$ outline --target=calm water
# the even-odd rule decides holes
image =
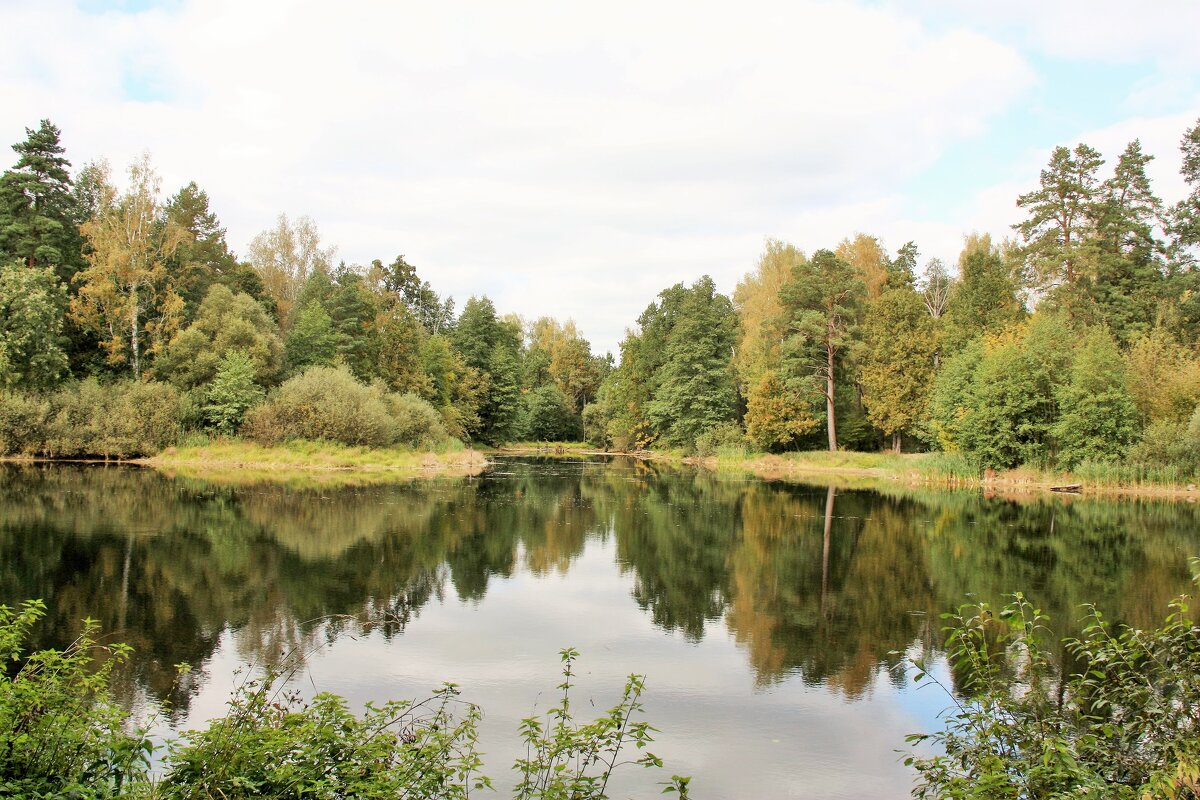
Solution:
[[[643,464],[511,459],[476,479],[392,486],[228,487],[128,468],[0,466],[0,603],[43,597],[51,608],[36,645],[62,645],[88,614],[136,649],[136,660],[119,676],[121,699],[139,709],[171,708],[162,726],[195,727],[220,712],[239,664],[276,662],[287,652],[307,659],[302,687],[341,692],[356,702],[423,696],[444,681],[455,681],[486,713],[482,734],[489,772],[502,785],[515,750],[516,721],[553,703],[561,647],[582,650],[578,701],[593,699],[597,710],[613,703],[627,672],[648,675],[647,715],[661,732],[654,748],[672,772],[693,775],[697,798],[903,798],[913,782],[898,753],[906,733],[931,729],[948,699],[933,688],[913,690],[904,672],[904,657],[938,649],[938,615],[971,595],[989,600],[1023,589],[1070,634],[1081,603],[1094,602],[1117,620],[1152,625],[1188,584],[1187,556],[1200,553],[1200,515],[1195,505],[1046,499],[1022,504],[967,493],[906,496],[769,483]],[[617,795],[658,796],[652,777],[628,771]],[[195,668],[186,686],[176,685],[174,665],[183,661]]]

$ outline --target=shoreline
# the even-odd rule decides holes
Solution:
[[[148,468],[170,475],[181,474],[187,477],[203,478],[209,475],[225,479],[242,474],[259,481],[273,477],[286,480],[289,476],[344,476],[359,475],[377,478],[422,479],[450,476],[467,477],[477,475],[491,463],[482,452],[472,449],[455,450],[443,452],[378,449],[324,443],[298,442],[269,447],[236,440],[228,440],[197,446],[170,447],[155,456],[128,458],[56,458],[25,456],[0,456],[0,462],[16,464],[92,464]]]
[[[681,452],[656,450],[604,451],[582,443],[551,442],[515,443],[485,450],[468,449],[440,452],[381,449],[302,441],[275,446],[263,446],[239,440],[221,440],[202,445],[170,447],[155,456],[132,458],[54,458],[23,456],[0,456],[0,463],[27,464],[75,463],[137,466],[201,479],[208,475],[230,481],[240,473],[253,480],[285,479],[290,475],[358,475],[380,479],[417,479],[476,476],[493,463],[487,456],[616,457],[693,466],[714,471],[738,471],[769,481],[828,484],[831,479],[842,479],[848,486],[890,488],[898,486],[950,491],[967,490],[1016,499],[1047,496],[1152,499],[1192,502],[1200,501],[1200,488],[1196,484],[1178,485],[1148,483],[1128,484],[1091,481],[1069,473],[1047,473],[1029,469],[1016,469],[976,476],[953,474],[928,463],[935,454],[915,453],[910,454],[811,451],[779,454],[688,456]],[[1062,487],[1079,487],[1073,491],[1062,491]]]
[[[1197,484],[1123,483],[1089,480],[1069,472],[1050,473],[1020,468],[974,476],[950,473],[926,462],[941,454],[840,451],[814,451],[736,456],[688,456],[679,451],[647,450],[623,451],[602,451],[579,444],[549,443],[536,445],[507,446],[490,451],[502,455],[567,455],[621,457],[645,461],[688,465],[716,471],[736,470],[770,481],[828,483],[829,479],[839,478],[862,488],[899,486],[950,491],[962,490],[981,491],[986,495],[1026,499],[1033,497],[1052,496],[1064,498],[1095,497],[1138,499],[1161,499],[1186,502],[1200,502],[1200,488]]]
[[[829,476],[862,478],[893,486],[897,483],[914,488],[981,491],[986,495],[1020,498],[1039,496],[1072,497],[1144,498],[1196,502],[1200,497],[1200,489],[1195,485],[1138,484],[1134,485],[1088,481],[1070,473],[1045,473],[1021,468],[972,477],[949,474],[920,464],[924,454],[885,454],[888,458],[910,462],[906,465],[851,466],[822,464],[820,460],[824,455],[806,458],[807,453],[779,455],[761,455],[739,459],[703,458],[704,466],[714,469],[740,469],[765,480],[802,480],[806,476],[814,477]],[[849,453],[849,457],[874,454]]]

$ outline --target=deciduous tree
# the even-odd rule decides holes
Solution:
[[[316,224],[306,216],[298,217],[293,225],[285,214],[280,214],[274,227],[257,234],[248,247],[248,260],[261,277],[266,292],[275,302],[281,320],[290,325],[291,315],[298,307],[298,300],[310,275],[317,270],[331,271],[336,248],[323,246]]]
[[[171,284],[166,262],[189,234],[162,216],[159,177],[150,164],[148,153],[130,165],[128,189],[120,196],[109,181],[99,181],[99,211],[81,228],[88,244],[87,267],[74,277],[80,289],[71,304],[72,315],[80,324],[100,333],[110,363],[128,363],[135,379],[140,379],[144,352],[156,353],[165,346],[182,320],[183,302]]]
[[[52,267],[29,267],[23,262],[0,262],[0,387],[7,389],[45,389],[54,385],[68,373],[68,363],[62,334],[64,313],[67,301],[65,291]]]
[[[867,305],[861,328],[861,345],[857,359],[863,399],[869,420],[886,435],[892,437],[893,449],[899,453],[901,433],[912,429],[923,416],[934,373],[938,345],[934,321],[927,313],[923,299],[911,288],[896,288],[885,292]]]

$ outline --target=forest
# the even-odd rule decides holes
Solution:
[[[810,253],[782,240],[768,240],[758,263],[727,297],[708,276],[664,289],[628,329],[617,358],[596,354],[573,322],[502,314],[486,296],[470,297],[460,310],[399,254],[363,265],[340,262],[312,219],[282,215],[237,256],[204,190],[192,182],[167,197],[147,154],[118,179],[104,161],[73,169],[56,127],[45,119],[14,147],[18,161],[0,177],[0,452],[26,455],[127,457],[218,434],[268,444],[307,438],[375,447],[583,440],[609,450],[665,449],[697,454],[853,449],[953,452],[973,469],[1110,469],[1141,478],[1181,482],[1200,470],[1200,123],[1184,133],[1182,174],[1190,193],[1174,206],[1157,197],[1145,168],[1152,158],[1133,140],[1111,165],[1088,144],[1057,147],[1028,192],[1016,197],[1012,237],[967,234],[956,265],[923,259],[914,241],[890,252],[879,238],[861,232]]]

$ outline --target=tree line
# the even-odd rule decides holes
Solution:
[[[148,451],[191,429],[243,434],[269,442],[299,436],[372,444],[579,439],[610,449],[677,448],[682,450],[927,449],[959,453],[977,468],[1116,466],[1167,477],[1188,477],[1200,470],[1200,123],[1182,136],[1183,174],[1190,193],[1171,207],[1156,196],[1145,168],[1152,159],[1135,139],[1108,170],[1100,153],[1085,144],[1055,148],[1035,187],[1015,200],[1022,218],[1005,241],[968,234],[955,269],[921,255],[913,241],[891,253],[877,237],[861,233],[810,255],[785,241],[769,240],[757,265],[726,297],[709,277],[663,290],[621,341],[619,363],[596,354],[571,321],[503,316],[486,296],[471,298],[458,313],[402,255],[360,266],[340,262],[311,219],[282,216],[237,258],[204,191],[192,182],[165,200],[148,156],[133,162],[121,187],[105,163],[87,164],[72,176],[57,128],[45,120],[15,146],[19,161],[0,177],[0,380],[3,450],[52,453]],[[127,408],[145,404],[156,397],[153,425]],[[110,412],[88,414],[84,394]]]
[[[487,296],[472,297],[457,314],[453,298],[442,298],[402,255],[357,266],[339,262],[311,219],[280,216],[274,226],[253,238],[243,260],[233,253],[205,191],[192,182],[164,200],[159,178],[146,154],[132,164],[122,185],[105,162],[91,163],[73,175],[57,128],[46,119],[13,148],[20,157],[0,179],[0,403],[2,451],[59,454],[129,455],[161,448],[186,431],[245,432],[265,442],[300,436],[369,445],[426,444],[449,437],[492,444],[515,439],[561,440],[581,438],[581,412],[612,365],[596,355],[571,322],[501,316]]]
[[[967,235],[955,270],[932,258],[919,270],[920,251],[912,241],[890,254],[877,237],[860,234],[808,255],[788,242],[769,240],[756,269],[744,277],[730,298],[717,293],[710,278],[670,287],[648,306],[621,344],[620,364],[606,379],[584,417],[590,439],[623,449],[663,445],[705,451],[747,444],[764,451],[905,448],[958,452],[978,468],[1075,468],[1085,464],[1122,464],[1161,476],[1187,477],[1200,469],[1200,276],[1196,268],[1200,231],[1200,131],[1197,124],[1181,140],[1188,197],[1169,208],[1155,195],[1145,168],[1150,159],[1135,139],[1106,174],[1101,154],[1085,144],[1055,149],[1035,188],[1015,201],[1024,217],[1002,243],[980,234]]]

